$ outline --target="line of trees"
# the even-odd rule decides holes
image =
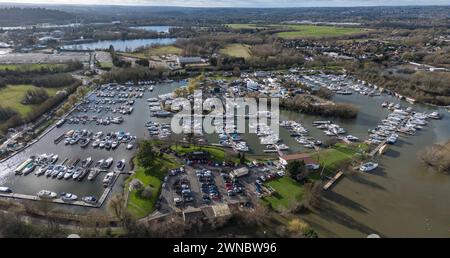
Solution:
[[[450,173],[450,140],[443,144],[436,144],[423,150],[418,153],[419,157],[424,163],[433,168],[441,172]]]
[[[314,98],[310,96],[306,95],[297,95],[291,98],[281,99],[280,106],[287,109],[297,111],[308,114],[317,115],[328,117],[351,118],[357,117],[359,110],[356,106],[351,104],[345,103],[341,103],[321,102]]]
[[[21,103],[25,105],[32,104],[39,104],[43,102],[49,98],[49,96],[46,90],[42,88],[39,88],[35,89],[31,89],[26,92]]]

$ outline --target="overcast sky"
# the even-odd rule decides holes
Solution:
[[[145,5],[168,6],[208,7],[296,7],[327,6],[331,7],[342,6],[372,6],[407,5],[450,5],[450,0],[105,0],[25,0],[0,0],[0,3],[12,2],[19,3],[28,3],[59,4],[106,4],[129,5]]]

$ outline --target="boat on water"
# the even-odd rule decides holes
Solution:
[[[427,115],[428,118],[436,119],[440,119],[441,117],[441,115],[437,112],[433,112]]]
[[[106,174],[102,182],[104,187],[108,187],[111,184],[114,177],[114,172],[110,172]]]
[[[70,167],[64,175],[64,179],[66,179],[66,180],[72,177],[75,171],[75,168],[74,167]]]
[[[59,172],[56,177],[57,179],[61,179],[64,178],[65,175],[67,170],[63,170]]]
[[[374,170],[378,167],[378,163],[371,162],[367,162],[360,166],[360,171],[365,172],[369,172]]]
[[[87,196],[80,199],[82,200],[82,201],[88,204],[94,205],[97,204],[98,201],[96,197],[92,196]]]
[[[93,162],[91,157],[89,157],[87,158],[80,163],[82,164],[80,164],[82,168],[86,168],[90,166],[92,163]]]
[[[54,192],[47,190],[42,190],[37,193],[37,196],[42,199],[52,199],[57,198],[58,195]]]
[[[12,190],[8,187],[0,187],[0,193],[12,193]]]
[[[76,180],[79,178],[83,171],[83,169],[79,167],[78,166],[75,170],[75,171],[72,176],[73,179]]]
[[[71,193],[62,192],[60,195],[61,199],[62,200],[66,202],[76,201],[78,198],[77,196]]]
[[[126,163],[125,159],[121,159],[123,160],[119,160],[116,165],[115,170],[118,171],[123,171],[125,167]]]
[[[23,175],[27,175],[32,172],[33,172],[36,167],[36,164],[33,162],[29,162],[31,163],[28,163],[25,167],[22,172]]]
[[[149,90],[151,93],[154,89],[154,87],[152,86],[150,86]]]
[[[110,157],[104,161],[100,166],[100,168],[107,169],[109,169],[113,163],[113,161],[114,161],[112,157]]]
[[[32,160],[34,159],[30,158],[28,159],[19,165],[15,170],[15,174],[22,174],[23,170],[31,163],[34,161]]]
[[[48,169],[49,165],[43,165],[45,166],[41,166],[37,171],[36,169],[35,174],[36,176],[40,176],[44,174],[47,169]]]
[[[88,179],[90,181],[94,180],[101,171],[101,170],[97,168],[93,168],[89,170]]]
[[[58,161],[59,157],[59,156],[55,154],[56,155],[53,155],[50,159],[50,163],[54,164]]]

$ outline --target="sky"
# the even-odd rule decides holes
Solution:
[[[0,0],[0,3],[9,3],[13,2],[18,3],[47,4],[96,4],[100,5],[104,4],[115,5],[143,5],[166,6],[206,7],[289,7],[313,7],[362,6],[385,6],[408,5],[450,5],[450,0],[106,0],[108,1],[102,0]]]

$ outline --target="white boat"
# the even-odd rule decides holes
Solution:
[[[39,176],[43,175],[46,171],[48,167],[47,165],[43,165],[45,166],[41,166],[36,172],[35,170],[35,175],[38,176]]]
[[[92,168],[94,169],[90,169],[88,177],[88,180],[91,181],[95,179],[96,177],[100,172],[100,170],[96,168]]]
[[[115,168],[117,171],[123,171],[125,167],[126,163],[125,159],[121,159],[123,160],[118,161]]]
[[[55,164],[57,161],[59,157],[59,156],[55,154],[55,155],[52,156],[50,160],[50,163]]]
[[[54,192],[47,190],[42,190],[37,193],[37,196],[42,199],[50,199],[57,198],[58,195]]]
[[[128,143],[128,145],[126,147],[127,150],[129,150],[133,149],[134,145],[134,144],[135,143],[132,142]]]
[[[106,169],[110,168],[113,163],[113,159],[112,157],[108,157],[110,158],[106,159],[100,167]]]
[[[97,199],[93,196],[85,196],[87,197],[83,197],[81,200],[86,203],[94,205],[97,204]]]
[[[79,178],[83,171],[83,169],[78,167],[79,168],[76,168],[72,176],[73,179],[75,180]]]
[[[31,163],[28,163],[25,167],[22,172],[23,175],[26,175],[32,172],[36,168],[36,164],[35,166],[34,162],[29,162]]]
[[[378,167],[378,163],[371,162],[367,162],[369,163],[366,163],[362,165],[361,164],[360,171],[364,172],[368,172],[373,170],[377,168]]]
[[[87,158],[81,162],[81,166],[82,168],[86,168],[90,166],[92,162],[92,159],[93,158],[89,157]]]
[[[12,190],[8,187],[0,187],[0,193],[12,193]]]
[[[70,167],[64,175],[64,179],[68,179],[72,177],[74,172],[75,172],[75,168],[74,167]]]
[[[103,182],[103,186],[106,187],[108,187],[111,183],[113,179],[114,175],[114,172],[110,172],[106,174],[102,182]]]
[[[63,192],[59,195],[61,196],[61,200],[65,201],[66,202],[76,201],[79,198],[75,195],[70,193]]]

